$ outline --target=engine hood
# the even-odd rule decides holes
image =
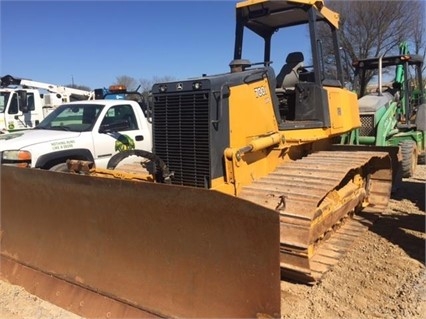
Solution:
[[[0,151],[7,150],[16,150],[21,149],[39,144],[45,143],[49,143],[62,140],[74,139],[80,136],[82,134],[79,132],[59,131],[53,130],[48,130],[30,129],[32,130],[27,130],[5,134],[0,135]]]

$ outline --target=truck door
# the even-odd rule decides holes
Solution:
[[[117,105],[111,106],[100,121],[99,129],[94,131],[93,141],[94,143],[94,155],[96,166],[105,168],[111,156],[120,151],[134,149],[139,149],[151,151],[152,146],[151,135],[143,121],[138,121],[133,107],[129,104],[124,103]]]
[[[5,110],[5,121],[6,129],[12,131],[12,130],[25,129],[33,128],[41,119],[40,110],[36,110],[36,102],[35,97],[33,92],[26,92],[26,101],[20,101],[19,97],[16,91],[10,95],[10,99],[8,105]],[[25,104],[25,108],[23,108],[23,104]]]
[[[20,113],[19,111],[19,107],[18,96],[15,92],[10,95],[10,99],[8,105],[8,107],[6,107],[5,118],[6,130],[10,131],[18,129],[24,129],[25,127],[25,122],[22,122],[18,120],[15,120],[15,116],[16,116]]]
[[[19,120],[25,123],[25,128],[32,128],[36,126],[43,118],[41,100],[38,95],[38,93],[30,92],[27,91],[26,97],[27,99],[26,104],[26,108],[22,108],[20,104],[18,113],[19,115]]]
[[[0,93],[0,131],[3,132],[7,131],[7,108],[9,100],[10,94],[10,92],[6,92],[2,91]]]

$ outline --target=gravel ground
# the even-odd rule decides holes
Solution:
[[[282,281],[282,318],[352,318],[356,319],[369,318],[401,318],[424,319],[426,312],[425,232],[425,196],[426,166],[422,165],[417,168],[415,176],[409,179],[404,179],[400,189],[392,197],[389,207],[373,225],[331,271],[325,274],[321,282],[313,286],[308,286]],[[74,319],[81,318],[28,293],[22,288],[0,281],[0,318],[21,319],[35,318],[40,319]]]
[[[369,318],[425,318],[426,310],[425,233],[425,197],[426,165],[418,166],[413,178],[403,180],[401,187],[393,194],[389,207],[375,223],[330,272],[326,273],[320,283],[311,287],[282,281],[282,318],[352,318],[356,319]]]

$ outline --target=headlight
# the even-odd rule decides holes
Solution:
[[[200,82],[194,82],[192,86],[194,90],[200,90],[202,87],[202,83]]]
[[[1,153],[1,163],[20,167],[29,167],[31,163],[31,154],[29,151],[17,150],[6,150]]]

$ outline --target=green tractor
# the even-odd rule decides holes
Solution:
[[[424,162],[425,153],[426,113],[426,106],[424,98],[425,90],[422,81],[421,72],[423,61],[422,56],[409,54],[406,45],[400,45],[400,55],[362,59],[353,63],[357,80],[359,96],[359,108],[361,120],[361,127],[343,136],[340,143],[347,145],[392,146],[400,146],[401,177],[411,177],[415,171],[418,161]],[[374,86],[374,92],[369,92],[366,79],[367,71],[377,70],[378,86]],[[395,67],[395,77],[390,85],[383,85],[383,76],[386,68]],[[410,68],[415,68],[415,79],[410,78]]]

